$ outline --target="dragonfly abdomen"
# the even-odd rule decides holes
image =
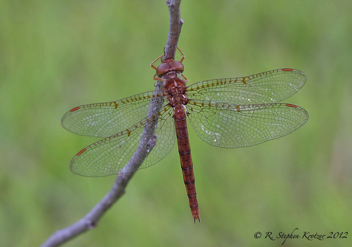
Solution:
[[[188,136],[188,132],[187,128],[186,115],[182,104],[179,104],[174,107],[174,117],[178,147],[181,165],[184,181],[187,193],[189,200],[189,205],[195,222],[196,220],[200,221],[199,210],[196,194],[195,179],[193,169],[193,164],[191,155],[191,151]]]

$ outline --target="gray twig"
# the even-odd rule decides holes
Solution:
[[[103,214],[124,194],[126,186],[138,168],[143,162],[152,148],[154,147],[156,138],[154,132],[157,120],[148,122],[144,128],[143,137],[136,151],[129,162],[121,171],[118,175],[112,188],[96,206],[88,213],[84,217],[73,224],[52,234],[41,246],[46,247],[58,246],[86,231],[95,227]],[[165,54],[164,59],[169,58],[174,58],[178,40],[183,22],[180,17],[180,0],[167,0],[167,6],[169,7],[170,17],[170,25],[169,32],[165,49]],[[150,120],[152,116],[157,116],[162,106],[162,101],[153,101],[152,99],[147,116]],[[159,93],[163,89],[161,81],[158,81],[156,86],[155,93]]]

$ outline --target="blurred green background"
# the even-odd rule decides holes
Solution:
[[[296,233],[302,236],[304,231],[321,234],[340,232],[351,232],[352,146],[351,81],[352,49],[352,2],[340,0],[288,1],[251,1],[182,1],[181,12],[184,23],[179,43],[186,56],[184,73],[191,83],[207,79],[242,76],[278,68],[289,67],[304,71],[308,79],[302,90],[285,102],[303,106],[311,114],[308,123],[289,136],[250,148],[232,150],[216,148],[205,143],[190,129],[190,139],[202,222],[194,224],[189,208],[176,146],[170,154],[155,166],[138,172],[127,187],[126,194],[102,218],[97,228],[68,242],[65,246],[281,246],[283,240],[254,239],[254,233],[271,231],[275,237],[281,232],[290,233],[297,227]],[[0,0],[0,246],[38,246],[55,231],[71,224],[86,214],[111,188],[116,177],[86,178],[72,174],[69,169],[70,159],[81,149],[98,139],[75,135],[63,129],[60,122],[62,115],[74,106],[89,103],[111,101],[153,89],[155,83],[149,63],[163,52],[169,27],[169,13],[165,1],[82,1],[18,1]],[[346,239],[329,239],[309,241],[305,239],[288,239],[283,246],[352,246],[351,236]]]

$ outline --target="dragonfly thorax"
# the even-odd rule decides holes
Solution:
[[[188,100],[186,93],[186,86],[184,81],[178,77],[172,77],[174,78],[169,78],[165,80],[164,85],[164,90],[167,94],[167,99],[168,99],[171,106],[173,107],[180,104],[185,105],[187,104]]]

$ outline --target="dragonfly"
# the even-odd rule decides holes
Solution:
[[[150,66],[156,70],[154,79],[162,81],[163,85],[160,90],[145,92],[115,101],[82,105],[72,108],[62,118],[62,126],[69,131],[79,135],[99,137],[104,138],[84,148],[73,157],[70,163],[70,170],[79,175],[91,177],[98,177],[118,174],[131,158],[141,141],[147,135],[143,131],[145,124],[155,121],[155,130],[156,142],[139,169],[149,167],[155,164],[165,157],[172,149],[177,138],[178,148],[183,176],[192,215],[195,222],[200,220],[199,208],[196,193],[193,165],[187,127],[188,120],[195,131],[202,140],[211,145],[223,148],[238,148],[252,146],[288,135],[299,128],[308,121],[309,116],[306,110],[296,105],[287,103],[278,103],[299,91],[307,81],[304,72],[295,69],[287,68],[277,69],[242,77],[216,79],[200,81],[187,86],[188,79],[183,75],[184,67],[182,63],[185,57],[184,53],[178,48],[182,56],[181,60],[169,59],[163,59],[163,55],[154,60]],[[147,116],[148,111],[151,100],[162,105],[161,110],[155,115]],[[156,65],[160,58],[161,64]]]

